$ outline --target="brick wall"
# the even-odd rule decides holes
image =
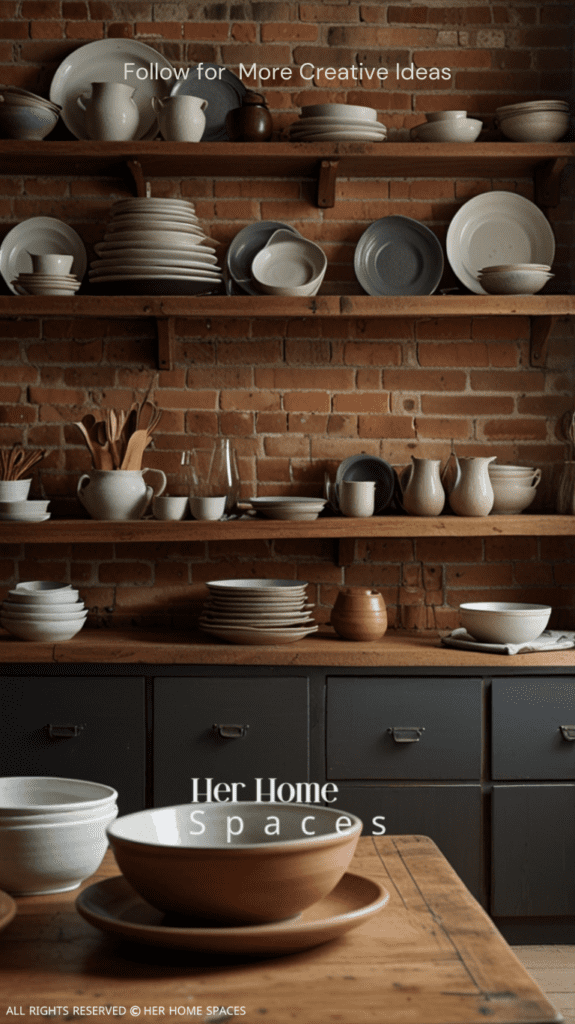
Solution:
[[[461,456],[487,453],[544,468],[537,508],[553,511],[555,484],[566,447],[557,430],[557,418],[574,404],[573,331],[570,322],[556,324],[545,369],[530,367],[527,317],[466,319],[178,320],[175,369],[155,375],[155,329],[151,320],[0,320],[0,441],[50,449],[34,480],[34,494],[69,499],[90,460],[72,423],[92,407],[126,408],[155,380],[155,399],[165,414],[146,463],[167,470],[172,491],[180,490],[179,462],[182,449],[211,446],[215,435],[231,436],[238,453],[244,492],[320,494],[325,470],[359,450],[379,455],[401,468],[414,455],[446,459],[453,443]],[[505,4],[436,2],[393,4],[256,2],[211,4],[38,0],[0,3],[0,80],[47,94],[51,77],[64,56],[88,40],[131,36],[150,44],[176,64],[210,60],[237,69],[238,62],[294,68],[289,88],[262,84],[279,131],[303,103],[346,100],[374,105],[389,128],[411,127],[433,108],[466,107],[490,127],[496,105],[540,96],[571,97],[572,3],[510,2]],[[62,578],[78,584],[98,623],[157,621],[184,624],[206,578],[277,574],[311,581],[325,619],[339,583],[366,583],[382,588],[394,625],[427,629],[456,626],[458,603],[471,598],[548,601],[556,607],[555,625],[573,626],[573,547],[570,541],[534,538],[347,542],[269,542],[165,545],[3,545],[0,555],[0,592],[20,578]],[[253,179],[154,179],[151,194],[191,198],[210,233],[225,247],[243,225],[258,218],[286,220],[325,248],[330,266],[322,292],[361,293],[352,269],[355,243],[369,222],[395,212],[426,222],[443,242],[449,221],[465,199],[494,187],[533,197],[530,180],[342,180],[333,210],[316,209],[311,181]],[[90,249],[102,235],[110,202],[129,194],[127,181],[64,177],[0,178],[0,216],[3,233],[28,216],[53,215],[73,225]],[[297,72],[306,61],[318,66],[450,67],[452,81],[332,85],[321,72],[311,84]],[[561,205],[550,213],[557,240],[555,291],[571,291],[569,268],[574,215],[573,174],[563,177]],[[441,287],[457,284],[447,267]]]

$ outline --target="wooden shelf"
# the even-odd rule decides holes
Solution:
[[[514,516],[462,517],[451,515],[437,517],[377,516],[367,519],[351,519],[343,517],[323,517],[311,522],[290,522],[255,518],[238,520],[210,522],[192,521],[172,522],[149,520],[129,521],[63,520],[53,519],[40,524],[0,522],[0,543],[107,543],[178,542],[259,539],[362,538],[404,538],[524,536],[575,536],[575,516],[526,514]]]
[[[0,664],[65,663],[69,664],[256,665],[387,668],[409,667],[413,669],[435,667],[442,669],[480,667],[513,669],[520,665],[522,669],[542,667],[575,669],[575,649],[524,655],[518,658],[440,647],[438,635],[389,631],[381,640],[359,643],[341,640],[329,626],[322,626],[317,633],[289,645],[238,645],[219,641],[193,628],[184,632],[167,629],[84,629],[71,640],[54,643],[20,641],[0,629]]]

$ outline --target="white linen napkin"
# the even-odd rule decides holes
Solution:
[[[486,643],[478,641],[463,628],[458,628],[446,637],[441,638],[440,645],[469,650],[474,650],[489,653],[514,655],[542,651],[567,649],[575,646],[575,631],[544,630],[536,640],[521,644],[508,644]]]

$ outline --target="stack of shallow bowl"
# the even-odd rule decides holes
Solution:
[[[302,107],[300,119],[289,127],[290,140],[296,142],[366,141],[381,142],[386,141],[387,129],[377,119],[377,111],[373,108],[355,105],[329,103]]]
[[[14,895],[44,894],[67,891],[76,888],[99,868],[107,847],[106,827],[117,817],[117,791],[111,787],[83,780],[46,777],[10,777],[0,779],[0,888]]]
[[[484,290],[491,294],[534,294],[540,291],[554,275],[550,271],[550,266],[546,264],[516,263],[501,265],[495,265],[481,268],[477,275],[477,279]]]
[[[255,510],[267,518],[290,521],[312,521],[316,519],[327,503],[327,499],[306,497],[284,496],[273,497],[258,497],[250,498],[250,503]]]
[[[3,602],[0,608],[0,623],[9,633],[23,640],[54,642],[70,639],[78,633],[85,623],[88,611],[79,599],[79,593],[68,585],[46,581],[35,581],[16,585],[15,589],[9,591],[9,596]]]
[[[412,140],[422,142],[474,142],[480,134],[483,124],[480,120],[467,117],[467,111],[454,111],[443,111],[426,114],[426,122],[414,127],[409,134]]]
[[[5,86],[0,89],[0,137],[20,140],[40,140],[45,138],[53,129],[58,121],[61,108],[56,104],[35,94],[13,86]]]
[[[227,641],[242,644],[284,644],[299,640],[318,629],[311,614],[312,604],[307,603],[305,583],[288,580],[260,579],[242,579],[207,583],[211,598],[205,603],[199,622],[203,630]]]
[[[111,219],[108,223],[104,240],[94,246],[99,259],[92,261],[89,276],[92,284],[106,291],[121,291],[134,294],[194,294],[220,290],[223,279],[213,247],[200,225],[193,203],[186,200],[139,197],[113,203]]]
[[[505,136],[512,141],[525,142],[554,142],[560,140],[567,133],[569,126],[569,105],[563,100],[536,100],[498,107],[496,111],[496,122]]]
[[[534,501],[537,486],[541,478],[541,470],[529,467],[491,463],[488,468],[490,479],[494,494],[494,503],[490,514],[518,514],[525,510]]]

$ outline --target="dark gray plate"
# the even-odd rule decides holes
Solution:
[[[401,216],[390,216],[374,222],[367,228],[357,243],[354,258],[354,267],[357,279],[367,293],[374,296],[397,295],[429,295],[435,291],[441,279],[444,263],[442,249],[438,239],[429,228],[415,220]]]

